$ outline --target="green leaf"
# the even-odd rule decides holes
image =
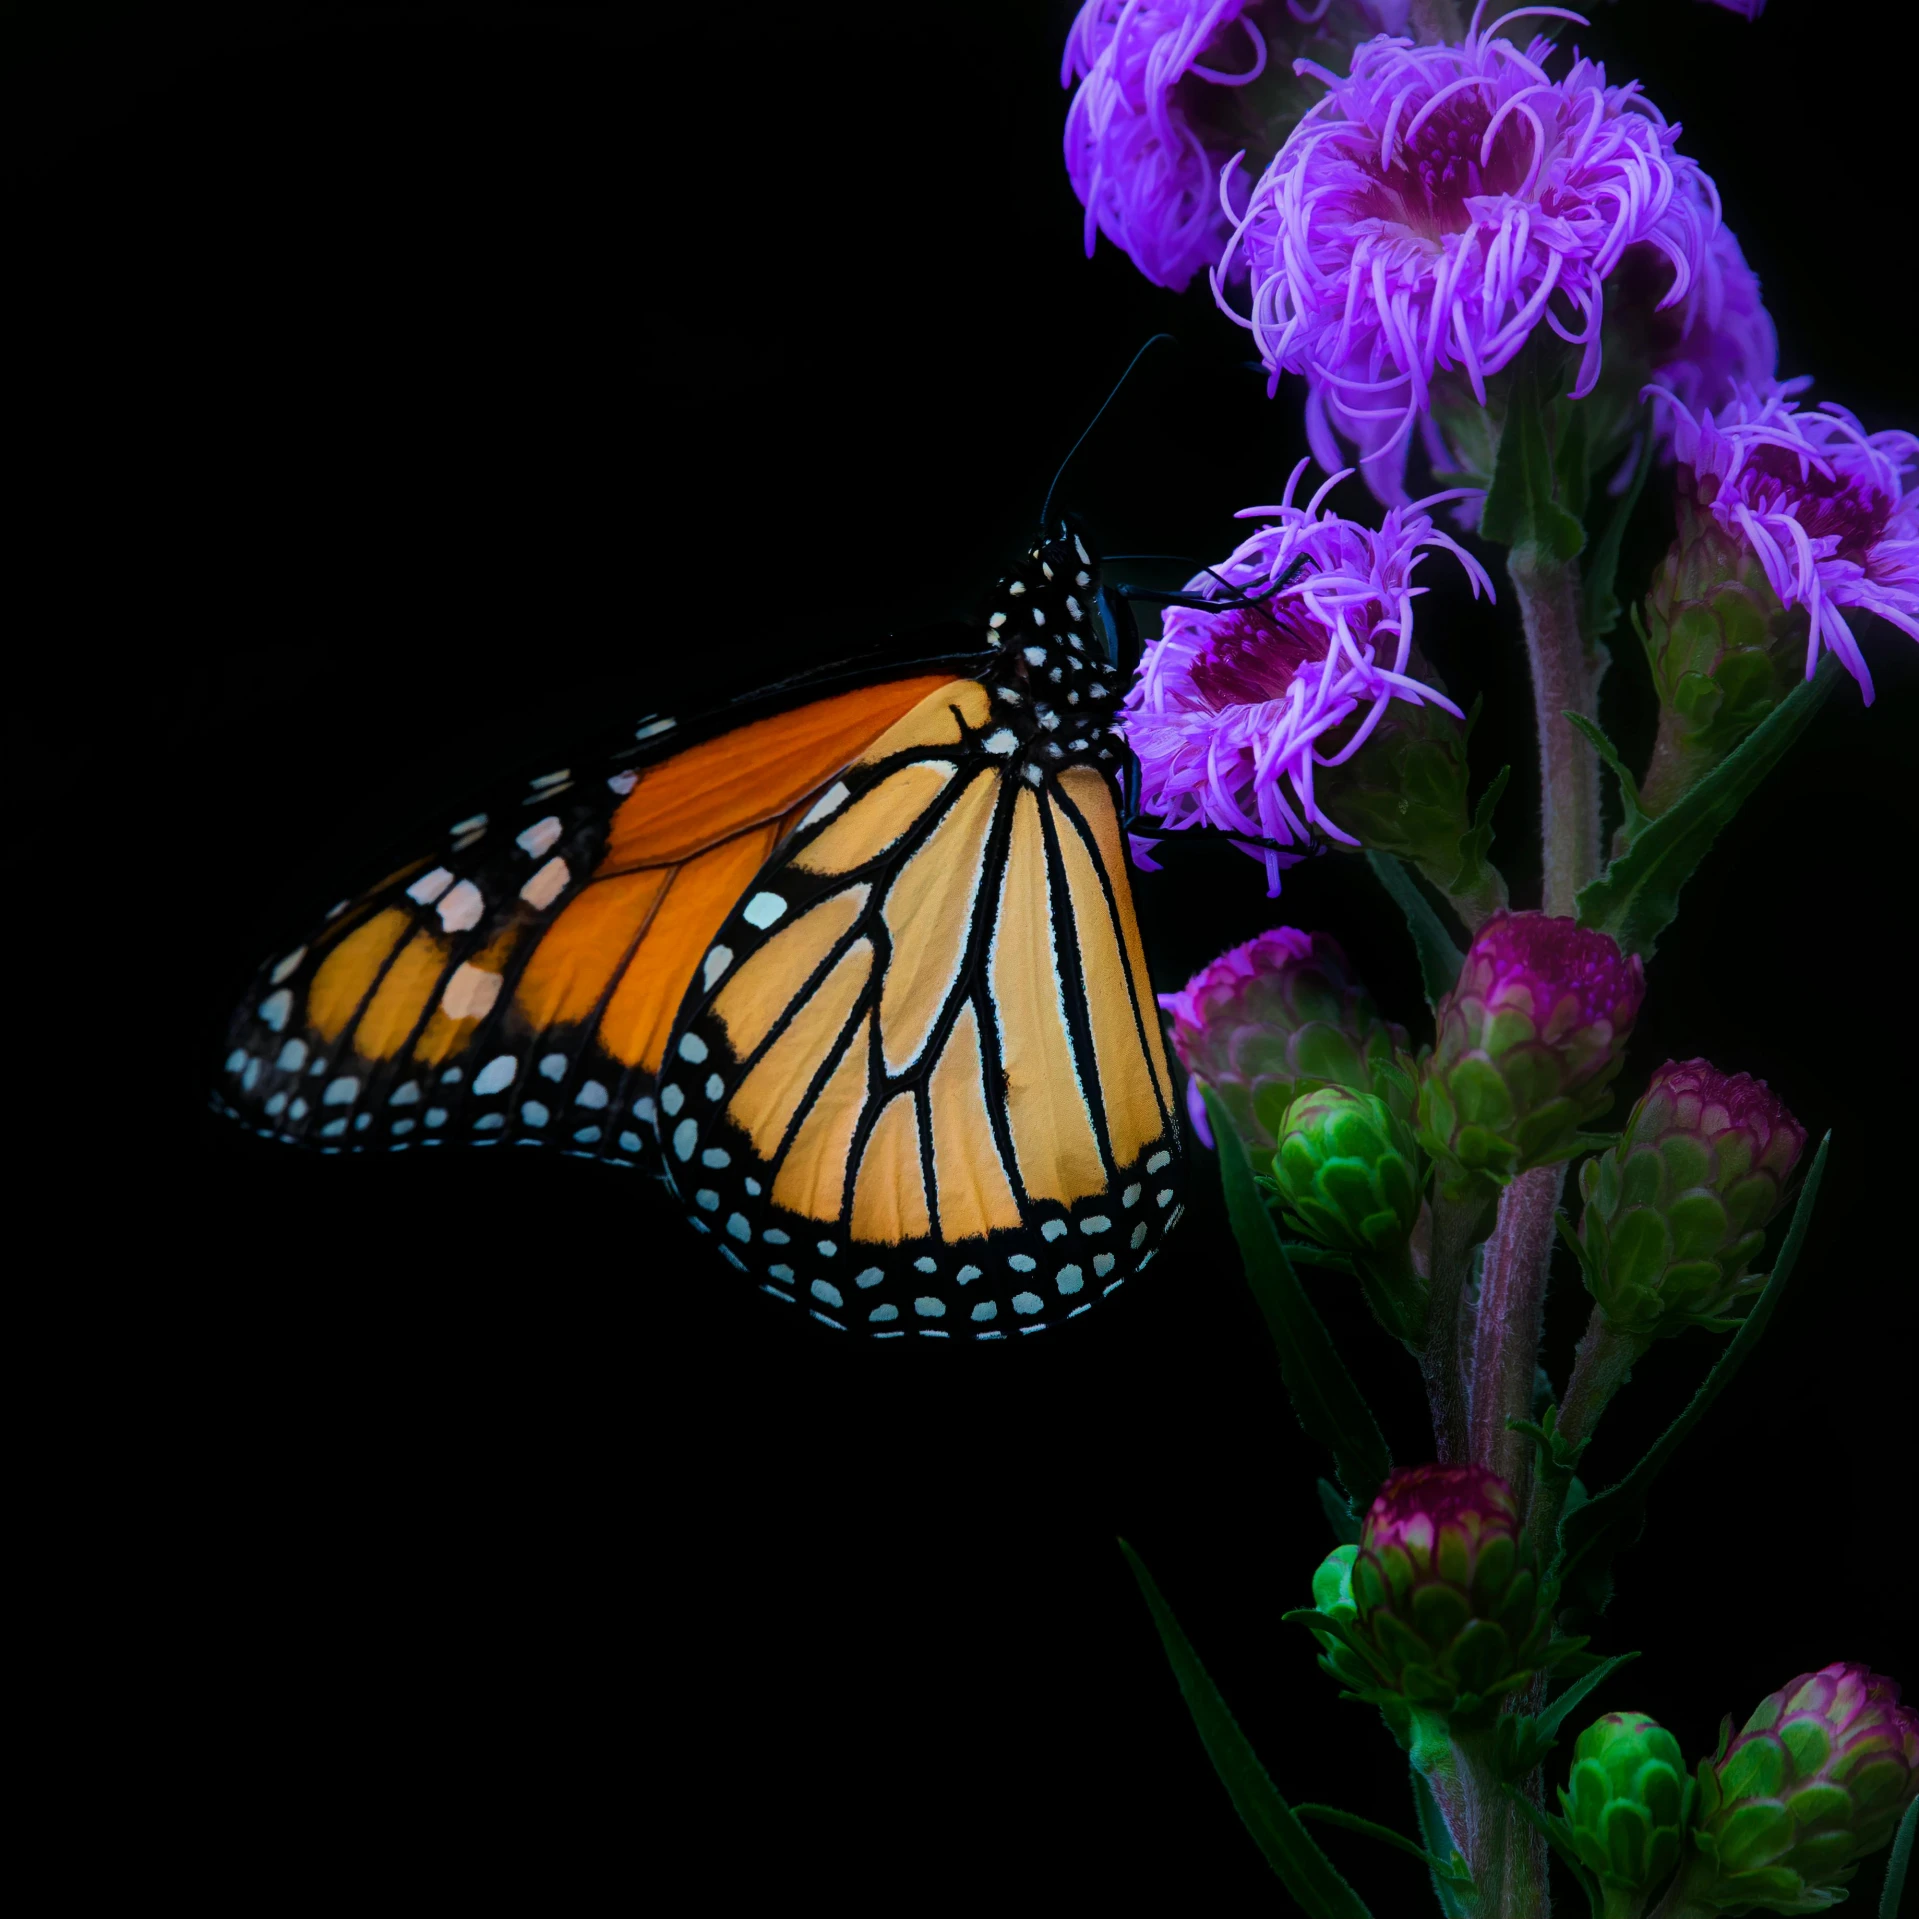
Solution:
[[[1517,366],[1492,480],[1481,515],[1481,536],[1508,547],[1530,549],[1561,563],[1577,556],[1585,544],[1585,531],[1577,513],[1584,503],[1584,419],[1577,409],[1556,409],[1541,387],[1536,361],[1530,353]],[[1553,440],[1558,439],[1568,471],[1561,475]]]
[[[1416,1816],[1428,1858],[1457,1854],[1452,1837],[1426,1777],[1415,1767],[1411,1772]],[[1470,1909],[1452,1886],[1435,1871],[1432,1876],[1433,1889],[1445,1919],[1470,1919]]]
[[[1621,610],[1615,591],[1618,562],[1624,534],[1653,462],[1654,435],[1642,425],[1641,449],[1629,484],[1614,504],[1601,536],[1590,544],[1582,570],[1583,626],[1589,644],[1604,640],[1617,624]]]
[[[1327,1479],[1320,1477],[1317,1481],[1317,1490],[1322,1509],[1335,1538],[1336,1544],[1358,1544],[1362,1525],[1351,1504],[1339,1490]]]
[[[1256,1186],[1246,1148],[1229,1114],[1209,1087],[1203,1095],[1217,1146],[1227,1208],[1253,1294],[1266,1318],[1293,1407],[1307,1433],[1332,1451],[1336,1470],[1355,1508],[1367,1507],[1390,1469],[1390,1454],[1378,1423],[1348,1372],[1298,1280]]]
[[[1904,1887],[1914,1846],[1915,1825],[1919,1823],[1919,1799],[1907,1806],[1898,1828],[1889,1855],[1879,1903],[1879,1919],[1899,1919]]]
[[[1508,763],[1489,782],[1476,807],[1471,828],[1460,838],[1458,850],[1461,864],[1449,890],[1456,896],[1468,894],[1478,887],[1482,882],[1494,833],[1493,812],[1510,779],[1512,768]]]
[[[1284,1252],[1294,1265],[1309,1265],[1350,1275],[1357,1271],[1351,1256],[1322,1247],[1314,1241],[1282,1241]]]
[[[1802,682],[1728,757],[1681,796],[1670,809],[1645,825],[1626,851],[1576,897],[1578,923],[1610,933],[1624,949],[1650,959],[1660,935],[1676,916],[1679,892],[1739,808],[1803,732],[1830,693],[1841,670],[1829,655],[1810,681]]]
[[[1418,956],[1423,988],[1429,1003],[1436,1006],[1456,981],[1464,957],[1447,932],[1437,912],[1404,863],[1389,855],[1367,852],[1367,862],[1405,917]]]
[[[1200,1737],[1242,1820],[1282,1883],[1312,1919],[1372,1919],[1368,1909],[1303,1827],[1274,1785],[1233,1717],[1139,1556],[1123,1538],[1119,1543],[1141,1589]]]
[[[1581,714],[1568,710],[1562,716],[1593,745],[1601,760],[1613,774],[1621,797],[1624,816],[1624,829],[1628,844],[1637,839],[1650,822],[1641,806],[1636,781],[1622,762],[1610,739],[1596,722]]]
[[[1316,1803],[1303,1803],[1294,1808],[1298,1817],[1336,1825],[1393,1846],[1426,1864],[1437,1882],[1442,1879],[1468,1898],[1473,1894],[1473,1882],[1462,1855],[1454,1851],[1443,1860],[1414,1841],[1386,1826],[1338,1808]]]
[[[1685,1409],[1622,1480],[1562,1515],[1555,1571],[1565,1589],[1593,1611],[1602,1611],[1609,1595],[1609,1567],[1614,1555],[1635,1543],[1643,1530],[1647,1497],[1652,1481],[1741,1367],[1763,1333],[1790,1278],[1808,1230],[1827,1161],[1831,1133],[1822,1139],[1796,1205],[1787,1235],[1765,1288]]]
[[[1572,1683],[1539,1715],[1503,1714],[1495,1727],[1495,1752],[1501,1778],[1516,1785],[1556,1746],[1558,1733],[1568,1715],[1619,1667],[1639,1656],[1635,1651],[1601,1660]]]

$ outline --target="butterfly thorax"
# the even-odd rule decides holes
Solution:
[[[1020,565],[996,585],[987,624],[993,646],[1004,656],[996,671],[985,674],[996,722],[1013,733],[1027,778],[1035,782],[1076,762],[1114,768],[1122,755],[1116,717],[1123,689],[1099,628],[1099,564],[1078,534],[1068,531],[1032,546]]]

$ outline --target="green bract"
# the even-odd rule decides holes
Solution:
[[[1746,1267],[1762,1246],[1765,1225],[1777,1211],[1805,1142],[1805,1131],[1764,1084],[1745,1075],[1724,1076],[1702,1059],[1663,1065],[1630,1116],[1618,1143],[1580,1169],[1585,1208],[1580,1228],[1587,1282],[1611,1327],[1645,1342],[1722,1312],[1746,1284]]]
[[[1642,1895],[1654,1889],[1678,1864],[1696,1788],[1674,1737],[1643,1713],[1619,1712],[1606,1715],[1582,1731],[1576,1743],[1569,1782],[1559,1795],[1575,1852],[1606,1888]]]
[[[1857,1860],[1887,1845],[1904,1808],[1919,1790],[1919,1713],[1901,1704],[1899,1686],[1859,1665],[1841,1662],[1802,1676],[1765,1699],[1735,1737],[1727,1720],[1717,1755],[1699,1766],[1698,1854],[1688,1869],[1683,1890],[1696,1908],[1735,1913],[1758,1909],[1791,1914],[1822,1912],[1842,1899]]]

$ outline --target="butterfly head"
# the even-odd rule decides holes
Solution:
[[[998,720],[1015,732],[1030,777],[1037,779],[1080,762],[1115,771],[1124,755],[1116,719],[1124,688],[1111,614],[1102,595],[1100,561],[1080,528],[1068,519],[1046,526],[993,592],[987,622],[988,641],[998,656],[986,676]]]

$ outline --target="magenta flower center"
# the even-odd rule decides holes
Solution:
[[[1191,664],[1190,675],[1194,688],[1215,712],[1234,705],[1256,705],[1282,697],[1301,666],[1326,658],[1328,640],[1319,622],[1297,604],[1264,605],[1230,610],[1211,619],[1206,642]]]
[[[1412,143],[1399,142],[1390,168],[1380,170],[1376,141],[1367,154],[1355,158],[1375,183],[1359,202],[1366,214],[1401,224],[1429,240],[1464,231],[1473,223],[1466,206],[1468,197],[1513,194],[1524,180],[1530,157],[1531,126],[1523,115],[1511,114],[1502,124],[1483,167],[1479,156],[1491,113],[1484,99],[1471,89],[1446,101],[1420,126]]]
[[[1841,474],[1830,477],[1809,466],[1803,470],[1799,457],[1786,447],[1768,444],[1754,448],[1744,470],[1759,477],[1749,489],[1749,501],[1757,513],[1791,511],[1810,539],[1836,537],[1838,556],[1863,565],[1885,532],[1895,501],[1869,483]]]

